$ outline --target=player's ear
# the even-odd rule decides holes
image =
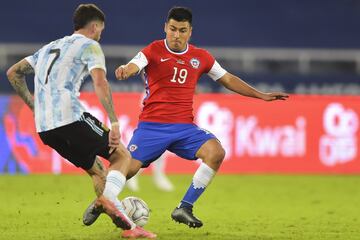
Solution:
[[[90,21],[89,28],[90,32],[93,33],[96,31],[96,26],[97,28],[96,23],[97,22],[93,21],[91,23]]]
[[[167,30],[167,22],[165,22],[164,27],[164,31],[166,34]]]

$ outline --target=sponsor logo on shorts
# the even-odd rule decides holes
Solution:
[[[129,150],[130,152],[134,152],[138,147],[137,145],[133,144],[129,146]]]

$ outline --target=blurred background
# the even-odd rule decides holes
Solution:
[[[164,38],[164,25],[168,10],[175,5],[189,6],[193,12],[193,31],[191,44],[208,49],[226,70],[239,76],[262,91],[283,91],[294,95],[286,106],[281,104],[265,105],[228,94],[227,90],[206,76],[200,79],[194,108],[196,123],[216,133],[227,149],[227,157],[235,162],[223,167],[231,172],[282,172],[285,163],[289,172],[360,172],[359,145],[360,43],[360,0],[334,0],[300,1],[296,0],[210,1],[179,1],[167,0],[147,1],[133,0],[129,1],[92,1],[106,13],[106,27],[101,40],[108,67],[108,78],[119,101],[118,111],[123,111],[119,117],[126,132],[125,137],[129,139],[136,124],[138,112],[128,112],[127,106],[138,109],[144,85],[139,77],[120,82],[115,80],[114,71],[116,67],[129,61],[135,54],[152,41]],[[62,172],[59,163],[53,155],[44,155],[45,149],[34,132],[31,113],[13,96],[14,92],[6,79],[6,70],[13,64],[28,55],[32,54],[44,44],[73,33],[72,16],[74,10],[82,1],[60,1],[39,0],[35,1],[3,1],[1,5],[0,64],[1,123],[0,134],[1,146],[0,173],[32,172],[22,159],[29,158],[33,164],[37,158],[41,163],[51,156],[54,164],[50,167],[55,172]],[[100,119],[105,120],[98,103],[90,103],[91,94],[84,98]],[[92,91],[92,81],[87,81],[83,86],[84,91]],[[167,171],[179,169],[175,166],[168,165]],[[126,106],[124,98],[134,99]],[[29,88],[33,89],[33,81],[28,79]],[[335,171],[332,167],[338,164],[342,165]],[[312,160],[315,165],[306,165]],[[325,160],[320,156],[328,156]]]
[[[360,115],[360,0],[183,0],[147,0],[99,0],[93,1],[106,13],[106,27],[101,40],[107,63],[108,77],[114,91],[114,102],[125,144],[129,141],[136,126],[143,92],[143,83],[139,77],[120,82],[115,80],[114,71],[116,67],[129,61],[135,54],[152,41],[164,38],[163,29],[168,10],[175,5],[187,6],[193,9],[193,31],[191,44],[208,49],[223,67],[263,91],[283,91],[291,94],[288,101],[266,102],[229,93],[205,75],[199,81],[197,94],[194,98],[194,120],[197,125],[211,131],[218,137],[226,151],[226,157],[213,183],[196,205],[196,214],[207,224],[197,231],[190,231],[170,221],[170,213],[184,194],[198,165],[199,161],[185,161],[170,153],[164,155],[165,161],[156,169],[151,167],[144,171],[153,174],[139,177],[140,194],[135,193],[146,201],[152,210],[148,229],[157,233],[161,239],[360,239],[359,225]],[[72,15],[80,0],[48,0],[18,1],[2,0],[0,6],[0,200],[0,234],[0,239],[88,239],[118,239],[119,232],[110,228],[111,222],[103,216],[90,228],[80,227],[82,210],[95,198],[89,178],[78,169],[41,142],[35,130],[32,112],[15,94],[6,78],[6,70],[14,63],[38,50],[41,46],[51,41],[73,33]],[[106,114],[92,91],[92,84],[90,79],[84,83],[81,98],[86,108],[101,121],[107,122]],[[158,173],[165,172],[176,189],[172,194],[163,194],[152,184]],[[33,90],[33,78],[27,80],[29,87]],[[132,194],[126,189],[121,197]]]
[[[238,75],[262,90],[279,90],[291,93],[308,94],[337,94],[356,95],[360,93],[360,34],[358,30],[360,21],[360,0],[324,0],[312,1],[282,0],[267,1],[263,0],[243,1],[227,0],[219,1],[176,1],[170,0],[146,1],[134,0],[132,1],[93,1],[106,13],[106,27],[101,40],[107,60],[108,70],[108,77],[117,91],[143,91],[143,85],[140,79],[119,83],[114,80],[114,71],[115,67],[128,61],[142,48],[153,41],[164,37],[163,27],[168,10],[175,5],[184,5],[193,9],[193,35],[191,43],[209,50],[217,59],[225,69]],[[45,43],[72,33],[72,14],[77,5],[83,2],[74,0],[65,2],[38,0],[33,2],[25,1],[4,1],[1,5],[0,21],[3,23],[0,36],[0,77],[5,80],[5,72],[8,67],[23,57],[32,53]],[[199,92],[222,92],[226,90],[205,77],[200,80]],[[7,81],[1,81],[0,90],[2,94],[12,91]],[[85,84],[84,89],[92,87]]]

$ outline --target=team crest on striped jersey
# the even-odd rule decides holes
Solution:
[[[195,69],[198,69],[200,65],[200,61],[196,58],[192,58],[190,61],[191,66]]]

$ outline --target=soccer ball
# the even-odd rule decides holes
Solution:
[[[145,225],[148,221],[150,213],[150,210],[145,202],[141,199],[137,197],[131,196],[122,200],[121,202],[124,209],[127,214],[132,220],[136,225],[141,227]]]

